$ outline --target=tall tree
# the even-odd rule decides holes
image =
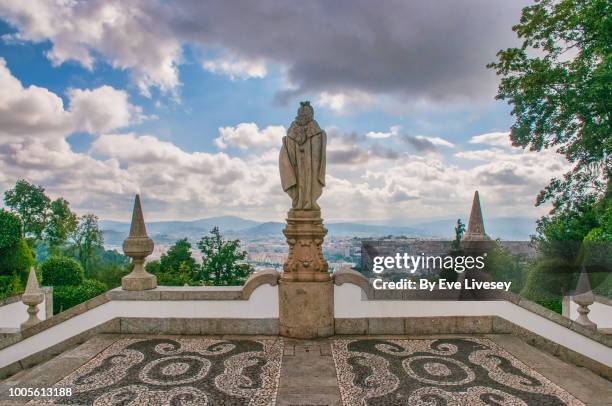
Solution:
[[[14,188],[5,192],[4,201],[7,206],[19,215],[23,224],[23,229],[25,236],[37,240],[41,240],[48,217],[50,208],[50,198],[46,196],[44,188],[34,185],[23,179],[19,179],[16,183]]]
[[[23,237],[21,220],[16,214],[0,208],[0,299],[9,296],[21,293],[26,281],[29,268],[33,262],[32,252],[28,244]]]
[[[198,276],[199,267],[192,255],[191,246],[187,239],[182,239],[176,242],[166,253],[162,255],[160,259],[157,263],[151,261],[147,266],[147,271],[155,274],[158,278],[159,285],[177,286],[181,286],[185,284],[193,284]]]
[[[44,238],[50,249],[51,253],[57,254],[59,249],[67,240],[69,236],[76,231],[78,224],[78,219],[75,213],[71,211],[69,203],[64,198],[59,198],[51,202],[50,207],[50,212],[46,226],[44,230]]]
[[[246,251],[240,251],[240,240],[224,240],[220,232],[218,227],[214,227],[211,231],[209,236],[203,236],[197,245],[203,256],[203,260],[200,275],[201,280],[208,285],[238,285],[243,283],[248,275],[252,270],[251,266],[242,262],[247,256]]]
[[[499,51],[497,62],[489,64],[501,78],[497,99],[508,101],[516,118],[511,130],[511,139],[514,145],[537,151],[547,148],[552,148],[563,154],[574,167],[560,179],[554,179],[538,196],[537,205],[549,201],[553,202],[553,213],[564,208],[570,208],[590,197],[601,198],[612,175],[612,3],[608,0],[536,0],[535,4],[524,8],[520,22],[512,28],[522,41],[522,46]]]
[[[460,249],[461,245],[461,240],[464,233],[466,229],[464,224],[461,219],[458,219],[455,228],[454,226],[455,235],[455,239],[454,239],[452,244],[454,249]]]
[[[191,273],[190,277],[192,277],[197,268],[197,264],[195,260],[192,256],[191,245],[186,238],[177,241],[169,248],[167,252],[160,257],[160,268],[161,272],[171,272],[178,273],[180,268],[182,266]]]
[[[93,214],[85,214],[80,218],[80,222],[74,235],[74,244],[75,254],[81,264],[85,270],[87,276],[91,274],[91,267],[96,251],[102,247],[104,241],[103,236],[98,224],[98,217]]]

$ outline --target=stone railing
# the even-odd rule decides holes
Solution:
[[[0,300],[0,337],[6,334],[11,334],[19,331],[21,323],[25,322],[28,318],[27,307],[29,307],[22,302],[22,295],[18,295]],[[40,289],[44,296],[43,302],[40,304],[41,310],[38,314],[39,318],[42,320],[52,317],[53,313],[52,287],[41,287]]]
[[[212,334],[216,335],[231,334],[251,334],[274,335],[279,334],[278,273],[272,269],[253,273],[244,286],[198,287],[163,287],[142,291],[128,291],[117,288],[22,330],[0,339],[0,379],[48,359],[74,345],[82,342],[99,333],[148,334]],[[23,314],[28,315],[23,307]]]
[[[497,300],[415,300],[414,295],[403,291],[375,290],[369,281],[359,273],[351,270],[341,270],[334,275],[335,288],[334,299],[335,334],[366,335],[392,334],[411,335],[454,334],[512,334],[520,337],[530,344],[577,365],[586,367],[607,378],[612,378],[612,336],[590,328],[512,293],[507,293]]]
[[[113,290],[12,335],[0,341],[0,378],[30,367],[88,339],[97,333],[203,335],[250,334],[279,335],[279,275],[275,270],[254,273],[243,287],[162,287],[140,291]],[[612,336],[585,327],[569,319],[515,295],[509,295],[501,300],[404,300],[395,293],[390,293],[390,298],[372,288],[368,280],[356,272],[343,270],[334,274],[334,329],[336,335],[387,335],[392,334],[413,336],[439,334],[512,334],[537,347],[574,364],[586,367],[608,379],[612,379]]]
[[[587,307],[589,308],[588,318],[597,325],[597,328],[609,334],[612,333],[612,299],[602,296],[594,294],[593,297],[593,303]],[[574,300],[573,296],[568,295],[563,298],[562,305],[562,314],[569,319],[576,320],[579,316],[578,310],[579,306]]]

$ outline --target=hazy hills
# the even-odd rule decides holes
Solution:
[[[248,240],[263,239],[273,237],[282,237],[283,222],[259,222],[234,216],[222,216],[190,221],[164,221],[147,223],[147,229],[149,236],[159,243],[171,243],[181,238],[198,239],[203,235],[209,232],[214,226],[218,226],[224,235],[229,238],[237,238]],[[453,237],[456,219],[446,219],[420,223],[409,226],[399,226],[366,224],[347,222],[336,223],[332,222],[325,223],[329,236],[340,237],[373,237],[389,235],[415,237],[437,237],[446,239]],[[508,240],[528,240],[530,234],[535,234],[535,220],[524,217],[500,217],[486,220],[485,227],[488,234],[493,237]],[[106,245],[120,245],[128,234],[130,226],[128,222],[107,221],[102,220],[99,225],[103,231]]]

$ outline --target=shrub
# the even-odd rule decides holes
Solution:
[[[53,310],[54,314],[61,312],[106,292],[107,286],[103,283],[95,280],[85,279],[81,285],[77,286],[60,286],[53,289]]]
[[[71,258],[59,256],[51,256],[44,261],[40,266],[43,284],[53,286],[74,286],[82,284],[84,280],[84,272],[82,266],[75,260]]]
[[[536,303],[540,304],[540,305],[549,309],[559,314],[562,314],[562,299],[551,299],[549,300],[537,300]]]
[[[24,238],[20,238],[15,245],[0,249],[0,298],[4,298],[16,295],[22,293],[27,280],[28,272],[34,261],[31,249]]]
[[[24,288],[22,282],[18,276],[0,276],[0,299],[3,299],[23,293]]]
[[[0,249],[0,275],[9,276],[18,276],[25,281],[24,274],[27,279],[27,274],[30,267],[33,265],[34,261],[32,251],[24,238],[23,238],[18,241],[16,245],[6,248]]]
[[[542,301],[552,301],[561,299],[564,294],[574,287],[578,270],[577,267],[562,260],[556,259],[549,259],[537,263],[527,276],[526,282],[521,294],[523,297],[537,302]]]
[[[22,223],[18,216],[1,208],[0,213],[0,249],[4,249],[16,246],[18,242],[22,239]]]

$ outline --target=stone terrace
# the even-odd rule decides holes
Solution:
[[[227,378],[237,379],[241,374],[255,378],[252,391],[243,391],[223,384],[219,377],[221,370],[216,370],[214,362],[207,375],[198,377],[197,372],[179,370],[175,373],[181,378],[176,384],[163,386],[143,377],[139,388],[132,389],[139,397],[133,399],[157,399],[161,401],[175,394],[183,393],[183,400],[188,400],[194,393],[187,391],[181,392],[179,387],[198,387],[215,404],[247,404],[250,396],[257,392],[262,404],[269,404],[276,400],[276,405],[352,405],[351,396],[358,389],[369,397],[368,392],[358,385],[351,387],[339,384],[347,379],[347,371],[341,371],[342,356],[333,353],[333,348],[345,342],[356,340],[384,342],[388,340],[417,340],[409,343],[424,343],[431,339],[446,342],[480,339],[489,340],[503,350],[505,359],[515,359],[528,366],[522,373],[535,378],[533,388],[529,389],[528,385],[512,380],[510,376],[495,375],[493,366],[489,372],[494,379],[484,379],[478,374],[476,365],[465,363],[476,373],[473,382],[457,387],[463,390],[478,386],[483,393],[493,393],[501,388],[533,404],[561,404],[612,405],[612,383],[583,368],[568,364],[527,344],[518,338],[508,334],[413,336],[399,335],[375,336],[346,336],[312,340],[283,339],[276,336],[244,336],[228,335],[202,336],[99,334],[45,362],[22,371],[5,380],[0,388],[0,405],[37,404],[51,398],[9,397],[9,388],[28,387],[32,388],[73,387],[80,396],[55,400],[61,404],[88,404],[87,382],[91,390],[88,394],[106,393],[123,384],[119,377],[126,374],[113,366],[110,375],[87,375],[90,364],[105,354],[112,356],[118,352],[111,350],[123,341],[160,342],[178,340],[191,343],[188,350],[195,351],[194,343],[204,343],[202,349],[211,342],[233,343],[267,341],[273,344],[282,342],[282,352],[278,352],[280,379],[274,374],[266,376],[265,368],[258,368],[256,373],[241,371]],[[418,379],[435,378],[451,381],[454,377],[431,370],[414,377],[389,368],[391,380],[375,380],[372,385],[379,394],[389,392],[398,401],[391,403],[376,403],[373,398],[371,404],[407,404],[402,400],[403,391],[426,386]],[[144,376],[139,372],[150,371],[149,378],[154,375],[149,366],[157,361],[135,362],[128,376]],[[357,356],[367,368],[366,373],[376,372],[376,377],[385,375],[384,371],[377,368],[376,362]],[[533,403],[547,392],[557,394],[550,403]],[[450,365],[440,354],[430,366]],[[75,380],[75,370],[78,376],[90,376],[89,380]],[[162,388],[158,398],[146,398]],[[99,391],[95,392],[96,379],[100,380]],[[270,365],[275,362],[272,350],[269,360]],[[238,361],[251,366],[246,358]],[[166,378],[172,380],[172,373],[167,372]],[[458,393],[453,399],[458,401],[462,399]],[[250,386],[243,381],[239,381],[245,388]],[[224,359],[227,374],[228,357]],[[167,348],[168,354],[172,353],[175,348]],[[177,368],[184,364],[176,361]],[[269,391],[259,390],[262,386]],[[452,386],[445,386],[452,392]],[[137,402],[128,404],[147,404]],[[260,382],[256,376],[262,377]]]

